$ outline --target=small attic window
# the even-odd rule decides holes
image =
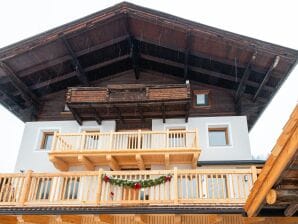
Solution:
[[[194,106],[197,107],[206,107],[210,106],[209,91],[210,90],[195,90],[194,93]]]

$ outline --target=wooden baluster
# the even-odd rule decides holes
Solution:
[[[113,148],[113,131],[110,131],[110,137],[109,141],[110,139],[109,144],[109,148],[107,148],[111,151]]]
[[[195,148],[199,148],[199,139],[198,128],[196,128],[195,131]]]
[[[173,178],[174,184],[174,204],[177,205],[178,205],[178,172],[177,167],[174,167],[174,174]]]
[[[167,128],[166,133],[166,149],[170,148],[169,147],[169,136],[170,138],[169,134],[169,130]]]
[[[88,146],[86,140],[86,131],[83,131],[81,135],[81,139],[80,146],[79,150],[82,151],[86,150],[87,148],[88,150]]]
[[[56,144],[57,140],[58,132],[55,131],[54,134],[53,138],[53,142],[51,146],[51,151],[53,151],[57,150]]]
[[[251,166],[251,170],[253,183],[255,183],[255,182],[257,179],[257,171],[256,166]]]
[[[28,198],[28,196],[30,189],[31,182],[32,178],[31,176],[33,172],[32,170],[27,170],[25,173],[25,177],[24,184],[23,189],[22,187],[19,203],[22,207],[23,206]]]

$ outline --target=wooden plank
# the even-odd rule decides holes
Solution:
[[[69,167],[68,163],[67,163],[60,158],[55,157],[57,156],[49,155],[49,160],[54,164],[56,168],[62,171],[68,171]]]
[[[140,154],[136,154],[135,156],[138,168],[141,170],[145,170],[145,166],[142,156]]]
[[[187,80],[188,79],[189,67],[189,57],[191,46],[191,30],[188,30],[186,33],[185,41],[185,45],[184,60],[184,80]]]

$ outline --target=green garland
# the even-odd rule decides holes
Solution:
[[[131,188],[136,189],[152,187],[158,185],[171,181],[172,175],[168,174],[170,175],[164,175],[153,179],[139,180],[128,180],[116,178],[110,177],[112,176],[103,175],[102,180],[103,178],[103,181],[107,183],[107,182],[113,185]]]

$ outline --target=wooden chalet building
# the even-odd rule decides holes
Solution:
[[[281,137],[270,164],[261,172],[263,162],[252,160],[249,142],[248,133],[274,95],[297,63],[298,51],[222,30],[128,3],[121,3],[97,13],[0,49],[0,103],[26,123],[14,174],[0,174],[0,223],[47,223],[51,224],[66,223],[207,223],[298,223],[297,217],[280,217],[295,215],[297,193],[288,204],[279,204],[281,199],[285,200],[285,190],[293,195],[297,190],[297,160],[292,163],[289,172],[283,171],[292,157],[276,156],[281,147],[291,151],[292,155],[297,148],[297,110],[293,116],[296,123],[291,123],[285,131],[286,139]],[[279,176],[292,183],[292,189],[278,187],[289,185],[275,179]],[[277,166],[282,163],[283,167],[270,171],[270,166]],[[263,184],[265,178],[270,178],[270,185]],[[270,205],[263,203],[267,196]],[[293,142],[288,148],[287,141]]]

